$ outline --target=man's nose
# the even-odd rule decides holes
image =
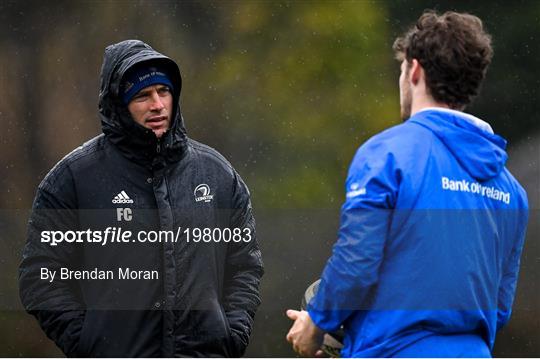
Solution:
[[[160,111],[165,107],[163,103],[161,98],[156,90],[154,90],[153,92],[152,90],[150,101],[151,101],[151,105],[150,110],[153,111]]]

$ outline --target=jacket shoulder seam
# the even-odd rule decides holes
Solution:
[[[234,170],[233,166],[216,150],[213,148],[209,146],[196,141],[192,139],[189,139],[188,142],[193,148],[199,151],[209,155],[226,167],[232,170]]]
[[[65,170],[69,170],[71,172],[70,166],[77,161],[83,158],[93,154],[98,151],[102,150],[98,145],[99,138],[104,135],[99,135],[92,139],[79,146],[67,154],[60,160],[55,164],[45,177],[42,182],[39,186],[39,188],[46,188],[54,185],[57,179]]]

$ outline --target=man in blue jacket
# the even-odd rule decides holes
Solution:
[[[401,64],[401,75],[399,80],[401,113],[404,123],[376,135],[360,147],[351,164],[346,183],[346,199],[343,205],[338,240],[322,274],[319,290],[304,312],[288,310],[287,315],[295,322],[286,338],[297,352],[307,356],[318,355],[324,332],[332,332],[343,326],[346,334],[341,355],[348,357],[490,357],[496,333],[509,319],[517,281],[520,257],[523,246],[528,216],[526,192],[506,168],[506,141],[494,133],[489,124],[462,111],[477,94],[492,56],[490,37],[484,30],[480,19],[472,15],[450,12],[439,15],[428,10],[414,26],[394,43],[394,49]]]

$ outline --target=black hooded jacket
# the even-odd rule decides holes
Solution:
[[[181,79],[179,69],[175,62],[140,41],[129,40],[107,47],[102,68],[99,109],[103,133],[67,155],[52,169],[39,186],[34,203],[19,275],[21,300],[28,312],[35,315],[46,334],[69,356],[145,357],[162,356],[241,356],[248,344],[255,312],[260,302],[258,288],[263,269],[260,251],[258,247],[248,189],[231,165],[216,150],[187,138],[179,105]],[[174,113],[169,130],[158,140],[152,131],[134,122],[119,95],[121,79],[129,68],[144,61],[158,62],[167,69],[174,88]],[[133,242],[91,243],[84,237],[82,242],[62,242],[54,246],[42,241],[44,231],[104,231],[108,228],[132,232]],[[93,270],[113,273],[113,278],[91,279],[60,278],[61,272],[70,270],[89,273]],[[152,242],[135,240],[138,234],[151,231],[181,233],[179,239]],[[157,279],[120,279],[119,270],[127,268],[134,273],[157,273]],[[55,280],[42,279],[43,268],[56,272]],[[211,236],[201,237],[210,230]]]

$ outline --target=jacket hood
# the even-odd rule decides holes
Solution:
[[[472,177],[479,181],[484,181],[495,177],[503,170],[508,156],[505,150],[506,146],[506,140],[495,134],[487,123],[471,115],[461,112],[452,110],[429,108],[416,113],[409,121],[429,128],[444,143],[461,165]]]
[[[180,158],[185,150],[187,139],[186,133],[180,109],[179,100],[181,89],[181,77],[179,67],[173,60],[158,52],[142,41],[136,40],[127,40],[108,46],[105,50],[100,80],[99,111],[103,132],[107,138],[119,148],[124,155],[131,159],[147,165],[152,164],[159,152],[166,161],[174,161]],[[122,101],[120,94],[120,87],[123,76],[130,68],[144,62],[158,63],[166,68],[174,88],[173,97],[173,110],[170,129],[158,140],[153,131],[135,122],[132,118],[127,107]]]

